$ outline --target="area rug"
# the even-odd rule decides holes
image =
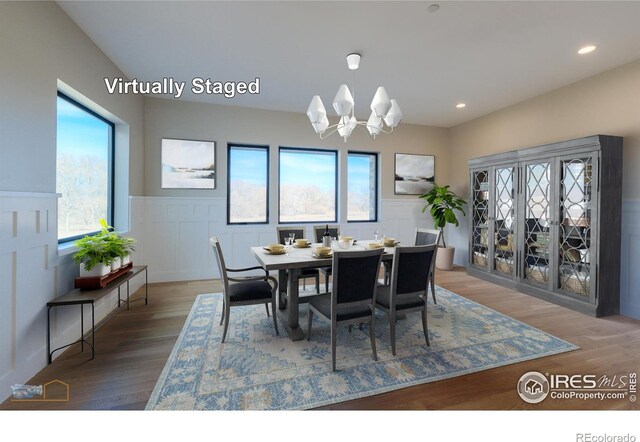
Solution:
[[[220,343],[223,327],[219,325],[222,303],[222,294],[204,294],[197,297],[180,335],[146,406],[146,410],[262,410],[307,409],[382,393],[414,385],[450,378],[501,366],[574,350],[577,346],[476,303],[440,287],[436,287],[437,306],[429,299],[428,318],[431,347],[425,345],[420,313],[414,313],[397,322],[396,357],[391,354],[388,317],[380,313],[377,317],[375,334],[379,360],[373,362],[367,325],[363,329],[340,327],[337,338],[337,371],[332,373],[329,325],[315,316],[310,340],[291,342],[280,325],[281,336],[276,336],[271,318],[267,317],[263,305],[235,307],[231,310],[228,336],[224,344]],[[300,323],[305,329],[307,308],[303,303],[300,308]]]

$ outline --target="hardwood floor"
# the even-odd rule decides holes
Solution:
[[[640,321],[618,316],[596,319],[466,275],[465,269],[458,268],[450,272],[436,272],[436,284],[579,346],[580,350],[403,389],[384,394],[328,406],[323,409],[362,410],[385,409],[499,409],[639,409],[639,405],[626,399],[604,400],[564,400],[548,398],[540,404],[532,405],[524,403],[516,392],[516,384],[521,375],[529,371],[556,374],[588,374],[618,376],[640,371]],[[97,330],[96,337],[96,358],[91,361],[74,346],[30,380],[28,384],[42,384],[57,379],[70,384],[71,392],[69,402],[14,402],[9,399],[0,405],[0,409],[143,409],[171,351],[197,294],[220,291],[218,281],[190,282],[152,284],[149,288],[149,306],[135,302],[129,311],[122,309]],[[141,289],[134,297],[144,295]]]

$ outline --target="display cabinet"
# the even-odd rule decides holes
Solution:
[[[469,160],[471,219],[468,273],[589,314],[600,316],[619,313],[619,295],[622,137],[599,135]]]

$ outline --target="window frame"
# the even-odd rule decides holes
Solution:
[[[227,225],[266,225],[270,223],[270,198],[269,200],[270,192],[270,146],[266,145],[230,142],[227,145],[227,196],[226,200],[227,218]],[[231,151],[234,147],[265,150],[266,156],[266,217],[265,221],[255,222],[231,222],[230,217],[230,192],[231,188],[230,184],[231,178]]]
[[[335,149],[329,149],[313,148],[299,147],[279,146],[278,151],[278,224],[285,224],[326,223],[338,223],[339,205],[339,177],[340,173],[339,168],[339,151]],[[306,220],[302,221],[298,220],[292,221],[281,221],[281,155],[283,151],[313,152],[332,153],[335,158],[335,170],[334,185],[335,183],[334,198],[335,205],[334,218],[331,220]]]
[[[112,226],[114,222],[115,192],[115,123],[107,119],[85,105],[82,104],[68,95],[58,90],[56,97],[64,100],[76,107],[99,119],[110,127],[108,153],[108,160],[107,173],[108,177],[107,188],[107,221],[108,225]],[[101,232],[98,230],[63,238],[58,238],[58,245],[72,242],[87,236],[91,236]],[[56,109],[56,138],[58,133],[57,114]],[[57,169],[57,158],[58,148],[56,143],[56,171]],[[57,224],[60,221],[56,219]]]
[[[379,153],[377,152],[358,151],[354,150],[348,150],[347,153],[346,176],[347,179],[346,188],[347,195],[346,214],[347,223],[377,223],[379,220],[379,200],[380,196],[379,191],[380,187],[379,178]],[[349,154],[361,155],[365,155],[374,157],[375,163],[375,206],[374,210],[375,216],[373,220],[349,220],[349,190]]]

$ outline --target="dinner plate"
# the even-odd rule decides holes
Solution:
[[[265,247],[263,248],[268,254],[273,255],[279,255],[286,254],[286,250],[283,249],[282,251],[275,252]]]
[[[386,245],[383,247],[395,247],[401,243],[398,241],[396,242],[392,245]]]
[[[321,256],[317,254],[314,252],[312,252],[312,257],[319,259],[327,259],[332,257],[332,253],[326,254],[328,255],[323,255]]]
[[[298,248],[307,248],[311,247],[311,243],[306,243],[308,244],[304,246],[300,246],[296,244],[293,245],[293,247]]]

